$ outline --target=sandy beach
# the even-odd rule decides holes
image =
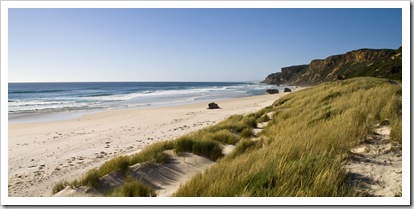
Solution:
[[[27,197],[50,196],[53,185],[62,180],[71,180],[77,178],[86,171],[97,166],[114,157],[138,152],[150,144],[164,140],[170,140],[182,135],[217,123],[233,114],[245,114],[253,112],[270,105],[276,100],[288,93],[272,94],[216,101],[222,109],[208,110],[206,102],[176,106],[140,109],[116,110],[84,115],[79,118],[64,121],[18,124],[9,124],[8,152],[8,180],[9,196],[22,196]]]

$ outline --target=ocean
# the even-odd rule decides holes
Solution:
[[[253,82],[70,82],[64,83],[8,83],[8,114],[9,122],[31,122],[61,119],[67,119],[80,116],[85,113],[105,110],[165,106],[169,106],[206,101],[218,101],[224,99],[266,94],[265,90],[270,88],[283,89],[281,87]]]

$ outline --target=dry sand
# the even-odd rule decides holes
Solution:
[[[152,188],[157,195],[157,197],[171,197],[179,188],[179,187],[187,182],[196,174],[204,171],[216,162],[209,159],[186,152],[180,153],[179,156],[172,150],[167,150],[163,152],[168,155],[168,160],[162,164],[151,162],[141,164],[139,163],[128,167],[128,173],[135,179],[139,179],[144,184]],[[72,188],[68,186],[53,196],[57,197],[102,197],[107,191],[123,185],[126,180],[125,175],[118,171],[114,171],[100,178],[100,185],[97,189],[84,186],[77,188]],[[224,155],[227,155],[231,153],[235,147],[234,145],[222,145]],[[258,123],[258,128],[254,129],[256,133],[259,133],[267,126],[268,122],[261,123]]]
[[[357,189],[362,192],[367,196],[378,197],[392,197],[396,195],[401,195],[402,183],[402,151],[398,144],[393,144],[390,140],[390,135],[391,129],[389,124],[385,125],[376,124],[374,133],[367,136],[365,142],[351,150],[350,154],[352,159],[344,166],[351,173],[353,182],[358,185]]]
[[[107,160],[117,156],[136,153],[146,146],[155,142],[173,139],[184,134],[215,124],[233,114],[245,114],[253,112],[270,105],[276,100],[287,93],[257,96],[217,101],[221,109],[207,110],[207,102],[169,107],[109,111],[85,115],[80,118],[71,120],[51,122],[22,124],[9,124],[8,152],[8,163],[9,196],[50,196],[53,185],[62,180],[74,180],[91,168],[99,166]]]

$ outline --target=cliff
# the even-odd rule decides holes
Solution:
[[[321,60],[313,60],[310,64],[286,67],[282,68],[281,72],[269,74],[263,82],[263,83],[274,84],[297,85],[313,85],[338,79],[345,79],[355,77],[360,77],[365,76],[387,78],[397,80],[401,80],[402,76],[402,48],[401,46],[398,50],[386,49],[361,49],[348,52],[344,54],[331,56]]]

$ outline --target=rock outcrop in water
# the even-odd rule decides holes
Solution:
[[[348,52],[344,54],[331,56],[321,60],[313,60],[309,65],[300,65],[281,68],[281,72],[269,74],[262,83],[273,84],[296,85],[315,85],[323,82],[346,79],[354,77],[360,77],[364,76],[388,78],[395,80],[401,80],[402,76],[402,46],[396,50],[388,49],[361,49]]]
[[[279,90],[277,89],[268,89],[265,91],[269,94],[275,94],[279,93]]]

